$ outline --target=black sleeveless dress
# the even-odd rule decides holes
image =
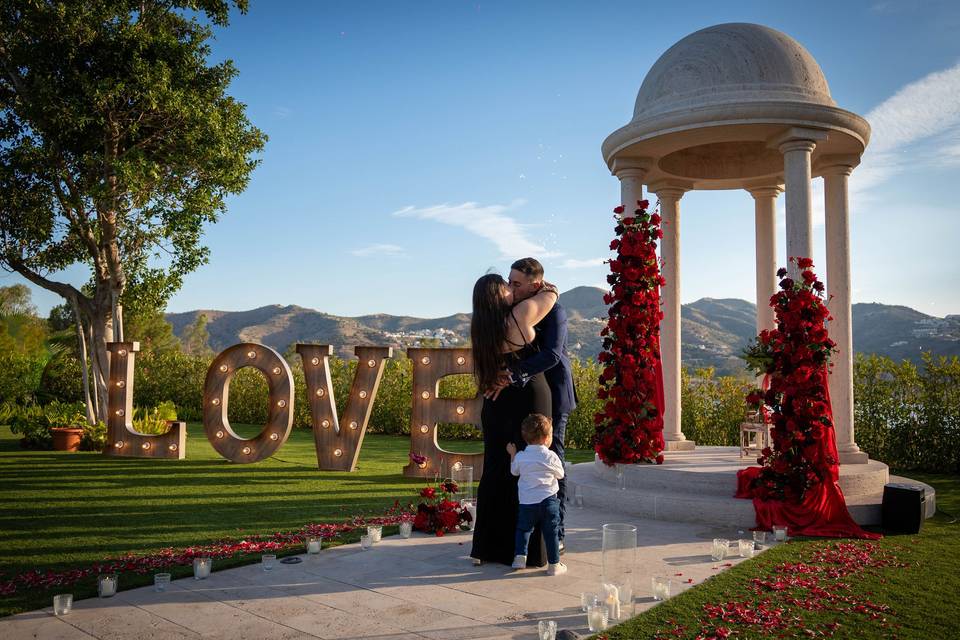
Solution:
[[[520,431],[521,421],[532,412],[551,416],[551,393],[543,373],[530,378],[524,387],[509,386],[503,389],[496,401],[484,400],[481,417],[484,445],[484,464],[477,495],[477,516],[474,530],[471,557],[484,561],[512,564],[514,556],[515,532],[518,513],[518,478],[510,473],[510,457],[506,450],[507,442],[513,442],[520,451],[526,446]],[[540,530],[535,528],[528,547],[527,566],[545,566],[546,558]],[[504,355],[505,359],[524,359],[536,351],[532,345],[527,344],[521,349]]]

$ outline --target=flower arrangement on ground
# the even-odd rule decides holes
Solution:
[[[601,332],[604,348],[597,358],[603,368],[599,381],[598,398],[605,402],[595,417],[595,450],[605,464],[648,462],[663,463],[663,388],[658,327],[663,316],[660,308],[659,287],[664,284],[656,251],[657,241],[662,235],[660,215],[647,212],[648,200],[641,200],[633,216],[624,216],[624,206],[615,208],[616,236],[609,247],[618,253],[609,263],[611,272],[606,279],[612,288],[603,301],[610,306],[607,325]]]
[[[459,491],[458,484],[449,479],[445,479],[432,486],[425,487],[418,492],[422,500],[418,505],[416,515],[413,522],[414,529],[439,536],[454,532],[461,528],[468,528],[472,518],[469,512],[456,500],[456,495]]]

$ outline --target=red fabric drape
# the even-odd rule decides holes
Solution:
[[[839,475],[838,457],[828,383],[828,374],[825,367],[820,373],[822,385],[825,391],[827,411],[831,427],[824,426],[816,462],[827,464],[828,477],[805,492],[804,499],[798,503],[773,500],[764,500],[754,497],[752,487],[753,480],[761,473],[761,467],[750,467],[737,472],[737,498],[753,498],[758,529],[769,530],[775,525],[787,526],[790,536],[840,537],[879,539],[880,535],[865,531],[852,519],[846,506],[844,497],[838,483]]]

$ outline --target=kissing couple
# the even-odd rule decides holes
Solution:
[[[483,473],[479,483],[471,557],[475,565],[490,561],[520,567],[549,565],[548,573],[557,574],[567,571],[559,558],[564,549],[565,482],[564,471],[564,437],[569,416],[577,404],[567,346],[567,316],[560,303],[556,287],[544,281],[544,268],[535,258],[523,258],[512,263],[508,282],[495,273],[482,276],[474,285],[471,330],[472,351],[477,384],[484,396],[481,420],[484,444]]]

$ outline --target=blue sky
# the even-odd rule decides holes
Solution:
[[[927,1],[805,2],[296,2],[253,0],[250,12],[216,35],[214,58],[233,58],[240,71],[231,93],[248,105],[248,115],[271,138],[246,192],[230,199],[228,213],[205,233],[212,261],[190,276],[169,305],[171,312],[203,308],[239,310],[270,304],[296,304],[346,316],[378,312],[431,317],[469,310],[472,282],[491,267],[505,272],[512,258],[527,254],[542,256],[549,278],[565,290],[578,285],[602,285],[619,186],[600,158],[601,140],[629,120],[636,94],[647,70],[672,43],[701,28],[724,22],[756,22],[784,31],[805,46],[820,63],[838,105],[866,116],[874,127],[872,146],[851,178],[853,301],[909,305],[931,315],[960,314],[960,217],[954,188],[960,177],[960,3]],[[682,199],[682,301],[713,297],[754,298],[753,203],[745,192],[694,192]],[[44,313],[60,299],[36,288],[33,299]],[[824,265],[822,218],[815,230],[817,264]],[[60,275],[78,285],[87,279],[81,268]],[[21,282],[18,277],[0,273],[0,285]],[[778,246],[783,261],[783,217]]]

